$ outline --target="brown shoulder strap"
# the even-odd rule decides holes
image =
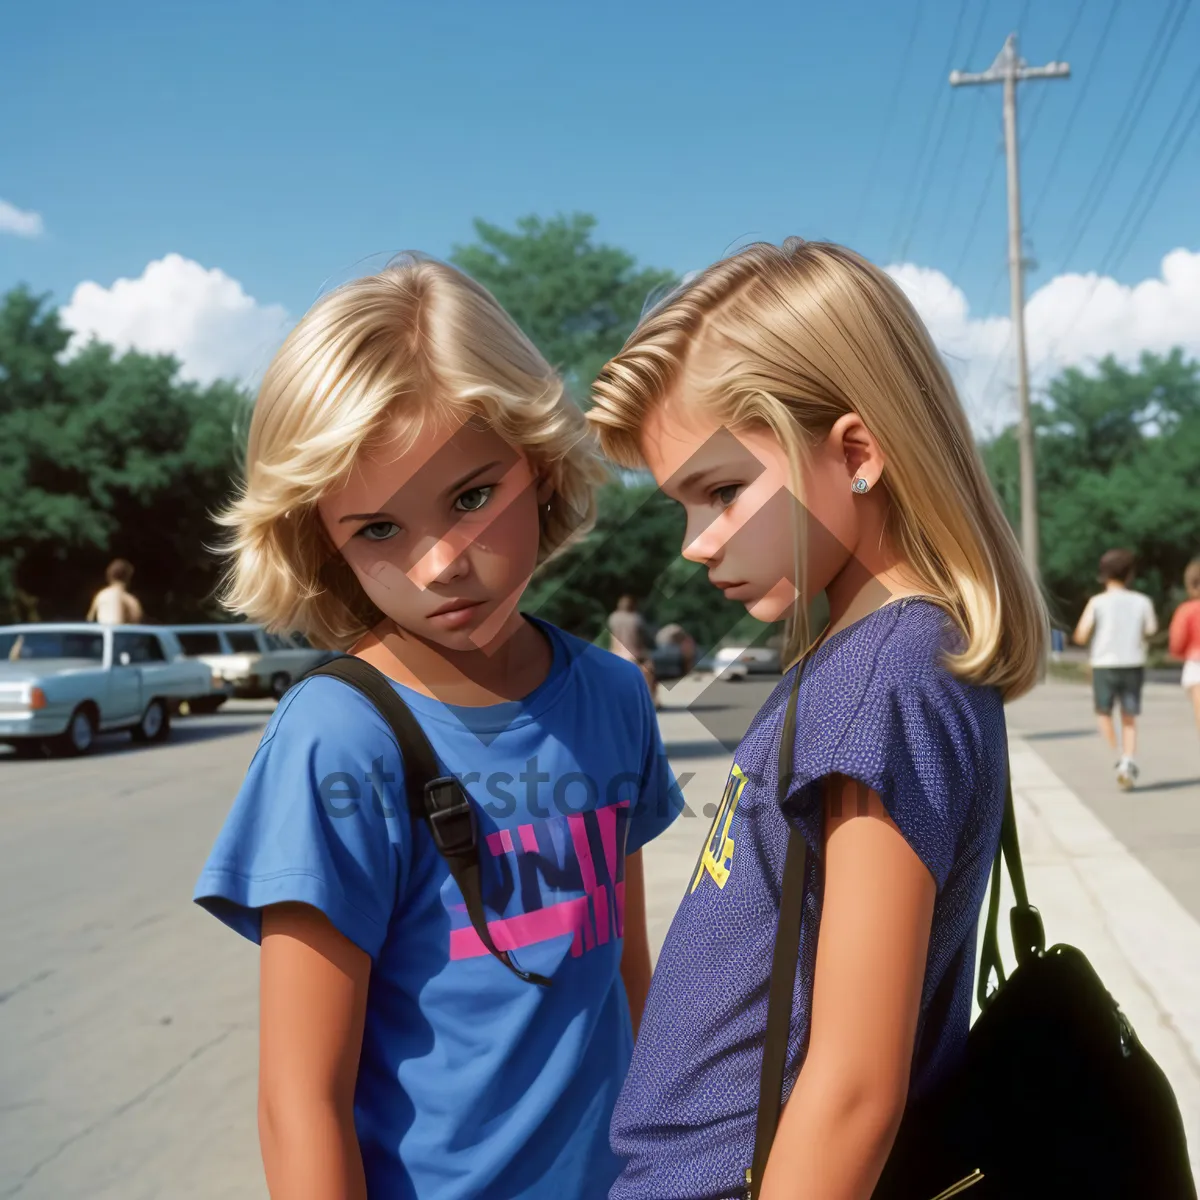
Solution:
[[[782,876],[780,903],[769,988],[767,1024],[760,1077],[760,1088],[753,1164],[746,1177],[748,1200],[757,1200],[763,1175],[781,1112],[783,1079],[790,1035],[792,1004],[798,960],[808,847],[797,829],[790,828]],[[779,752],[777,801],[782,805],[789,793],[793,772],[796,716],[802,662],[796,666],[787,704]]]

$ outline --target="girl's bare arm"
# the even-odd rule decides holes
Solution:
[[[260,1060],[258,1116],[261,1149],[271,1200],[367,1200],[366,1183],[353,1119],[353,1100],[360,1055],[371,961],[368,955],[344,937],[320,911],[308,905],[288,903],[263,909],[260,975]]]
[[[625,859],[625,897],[624,942],[621,964],[621,972],[628,999],[634,1034],[636,1039],[643,1013],[651,977],[651,967],[646,918],[644,879],[642,855],[640,850]]]
[[[825,888],[816,962],[810,1044],[800,1076],[784,1110],[763,1181],[761,1200],[795,1200],[816,1196],[824,1200],[869,1200],[889,1153],[905,1107],[936,891],[935,881],[888,816],[878,795],[857,782],[834,776],[825,783]]]

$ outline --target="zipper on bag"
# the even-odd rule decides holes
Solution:
[[[959,1195],[982,1180],[984,1176],[982,1170],[976,1169],[972,1173],[956,1182],[932,1198],[932,1200],[951,1200],[951,1198]]]

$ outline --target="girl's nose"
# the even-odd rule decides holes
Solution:
[[[681,554],[686,560],[703,564],[710,564],[719,557],[724,546],[725,539],[716,528],[720,523],[710,521],[697,527],[690,521],[685,532]]]
[[[411,581],[422,590],[436,584],[445,584],[461,579],[470,573],[469,553],[471,541],[452,530],[432,544],[418,559],[408,573]]]

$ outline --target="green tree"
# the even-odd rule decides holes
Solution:
[[[625,250],[593,242],[596,219],[583,213],[546,219],[530,215],[518,221],[514,231],[476,219],[476,243],[454,247],[450,260],[490,290],[552,365],[562,373],[576,399],[586,404],[587,389],[605,362],[619,351],[637,322],[647,298],[674,285],[678,281],[671,271],[640,267]]]
[[[1164,357],[1144,353],[1136,369],[1126,369],[1109,356],[1089,375],[1072,367],[1050,383],[1045,400],[1033,408],[1037,449],[1042,576],[1057,620],[1073,623],[1095,586],[1096,565],[1103,551],[1122,545],[1139,555],[1139,585],[1151,594],[1163,617],[1176,599],[1183,566],[1200,552],[1200,365],[1176,350]],[[1015,431],[1009,430],[984,447],[985,460],[1013,525],[1019,518],[1019,476]]]
[[[18,287],[0,302],[0,619],[81,619],[111,557],[127,557],[137,569],[133,587],[151,620],[168,621],[202,617],[216,612],[212,597],[221,565],[206,549],[219,536],[210,514],[227,499],[236,463],[234,424],[245,402],[241,392],[224,382],[205,388],[180,381],[174,359],[131,352],[121,355],[96,342],[64,361],[69,335],[46,300]]]

